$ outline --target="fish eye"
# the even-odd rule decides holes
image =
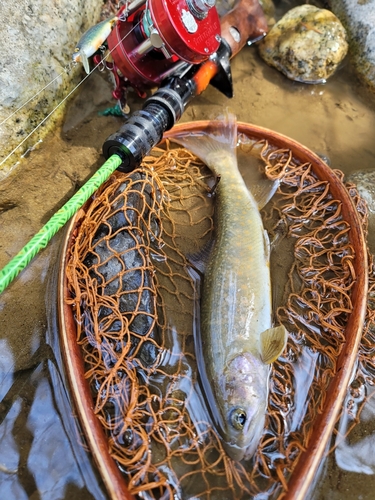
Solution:
[[[246,422],[247,416],[247,415],[244,409],[240,408],[235,408],[237,409],[232,410],[230,414],[230,422],[233,427],[237,430],[242,430],[244,427]]]

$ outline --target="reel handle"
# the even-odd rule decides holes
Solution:
[[[221,35],[231,48],[231,57],[234,57],[244,46],[249,41],[254,42],[264,37],[268,30],[267,21],[258,0],[240,0],[235,4],[234,8],[221,18]]]

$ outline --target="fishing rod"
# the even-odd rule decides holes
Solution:
[[[103,153],[106,160],[102,166],[70,200],[61,208],[4,268],[0,270],[0,294],[4,291],[15,278],[48,243],[51,239],[109,177],[117,169],[128,172],[135,168],[162,138],[164,132],[170,129],[181,116],[190,101],[205,90],[210,82],[228,97],[232,97],[233,93],[229,60],[239,52],[249,39],[253,41],[264,36],[267,30],[267,23],[263,12],[257,0],[240,0],[233,9],[222,18],[217,28],[215,22],[216,11],[213,0],[188,0],[189,4],[184,0],[178,0],[178,4],[193,5],[188,11],[182,8],[177,9],[181,31],[195,30],[193,34],[197,32],[195,25],[208,18],[211,12],[210,24],[206,24],[195,40],[194,37],[182,37],[176,28],[176,11],[169,12],[170,16],[165,22],[165,17],[160,21],[152,9],[157,6],[156,12],[160,12],[162,1],[165,13],[165,6],[174,7],[177,1],[166,4],[167,0],[154,0],[155,4],[146,3],[142,0],[134,0],[130,5],[132,9],[125,20],[117,24],[112,32],[114,37],[119,37],[127,43],[131,37],[125,35],[133,31],[131,22],[144,27],[134,40],[132,48],[121,46],[116,38],[107,42],[118,48],[117,62],[125,72],[127,64],[132,66],[134,86],[140,93],[161,78],[159,89],[150,97],[146,99],[142,109],[134,112],[120,129],[109,137],[103,144]],[[173,63],[169,68],[160,64],[162,77],[144,70],[141,62],[147,54],[146,61],[151,68],[150,54],[155,48]],[[123,106],[126,96],[126,88],[131,82],[123,77],[114,93]],[[191,60],[197,57],[198,63],[188,62],[193,65],[184,76],[178,73],[186,61],[187,54]],[[171,56],[173,35],[176,39],[174,47],[184,55],[183,65],[177,55]],[[216,42],[211,41],[211,54],[204,59],[207,37],[213,37]],[[191,44],[192,38],[198,55],[194,56]],[[175,76],[172,67],[177,68]],[[165,24],[161,32],[161,22]],[[123,94],[119,98],[119,88]],[[118,74],[116,61],[115,70]],[[157,59],[152,62],[157,65]]]

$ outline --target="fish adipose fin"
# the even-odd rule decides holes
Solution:
[[[268,329],[263,332],[260,337],[261,349],[261,356],[262,360],[265,364],[269,364],[273,362],[280,356],[284,349],[288,338],[288,333],[286,329],[283,325],[279,325],[279,326]]]
[[[204,130],[194,133],[187,134],[183,132],[179,135],[175,135],[171,140],[181,145],[190,151],[198,157],[210,167],[210,157],[223,153],[230,154],[236,159],[237,135],[237,130],[236,117],[231,113],[227,112],[223,115],[220,115],[207,126]]]

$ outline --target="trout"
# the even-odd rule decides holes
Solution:
[[[248,189],[238,169],[236,156],[237,134],[236,122],[234,116],[226,116],[210,131],[172,138],[200,158],[212,171],[218,180],[216,190],[214,243],[204,273],[200,305],[200,325],[196,348],[199,375],[211,416],[229,456],[235,460],[249,459],[253,456],[263,432],[268,398],[268,387],[270,364],[279,357],[285,347],[288,335],[284,326],[273,327],[268,236],[263,227],[258,204]]]

